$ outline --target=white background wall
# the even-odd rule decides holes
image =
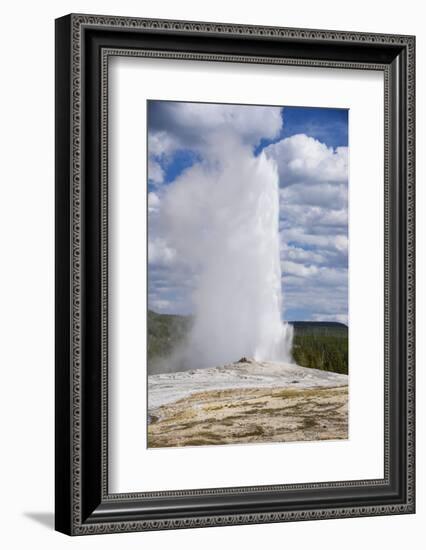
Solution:
[[[424,539],[425,508],[425,427],[426,401],[422,397],[426,384],[424,371],[425,347],[425,291],[421,281],[426,278],[424,236],[425,230],[425,165],[422,153],[425,149],[426,37],[421,1],[387,2],[327,0],[300,0],[296,2],[215,0],[211,2],[196,0],[158,0],[146,3],[126,0],[88,0],[84,3],[57,0],[53,2],[10,2],[3,5],[1,33],[1,111],[0,124],[1,154],[0,234],[1,238],[0,331],[1,336],[0,431],[0,544],[5,548],[94,548],[230,548],[233,544],[247,548],[267,547],[349,549],[364,545],[369,548],[399,549]],[[205,529],[154,533],[100,536],[71,539],[53,531],[53,450],[54,236],[53,163],[54,135],[54,18],[70,12],[79,12],[317,28],[417,34],[418,160],[418,317],[418,515]]]

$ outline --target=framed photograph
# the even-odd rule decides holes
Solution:
[[[56,22],[56,530],[73,535],[414,513],[414,297],[415,37],[408,36],[71,14]]]

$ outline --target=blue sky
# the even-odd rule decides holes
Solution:
[[[196,285],[196,273],[191,272],[161,232],[161,206],[168,188],[199,165],[208,162],[207,142],[220,131],[224,135],[232,132],[242,144],[251,148],[255,156],[263,153],[276,164],[279,176],[280,194],[280,230],[282,285],[284,296],[283,317],[287,320],[334,320],[347,323],[348,315],[347,279],[348,257],[347,199],[348,195],[348,110],[307,107],[279,107],[181,103],[176,102],[148,101],[148,157],[149,259],[148,286],[149,306],[156,311],[168,313],[191,313],[191,295]]]
[[[316,139],[330,147],[348,146],[348,111],[345,109],[333,109],[309,107],[283,107],[281,113],[283,124],[280,133],[275,139],[261,139],[255,150],[257,153],[272,143],[297,134],[304,134]]]

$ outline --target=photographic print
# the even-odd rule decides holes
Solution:
[[[148,448],[348,439],[348,110],[332,108],[225,104],[149,100],[147,104],[148,280],[147,344],[148,362]]]

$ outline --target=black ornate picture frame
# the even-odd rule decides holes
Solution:
[[[414,405],[414,240],[415,120],[415,38],[411,36],[146,19],[72,14],[56,20],[56,433],[56,530],[71,535],[78,535],[166,529],[415,513]],[[107,244],[108,222],[107,90],[108,58],[116,55],[319,67],[381,71],[384,75],[384,158],[385,264],[384,369],[384,478],[371,480],[240,487],[144,493],[116,494],[108,492],[108,311]]]

